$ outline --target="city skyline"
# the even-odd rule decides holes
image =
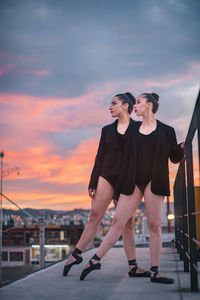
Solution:
[[[0,37],[3,42],[0,46],[0,125],[1,151],[5,152],[4,169],[15,167],[20,168],[20,176],[13,172],[3,180],[3,192],[22,207],[43,208],[70,210],[76,208],[90,208],[90,199],[87,193],[88,184],[98,145],[101,129],[105,125],[113,122],[108,109],[112,97],[120,92],[130,91],[136,96],[143,92],[157,92],[160,96],[160,106],[156,118],[176,128],[178,143],[185,139],[199,89],[200,66],[199,39],[200,24],[198,14],[200,3],[194,0],[190,1],[168,0],[163,3],[157,0],[119,2],[115,1],[96,3],[87,0],[83,2],[61,1],[56,2],[44,0],[40,2],[20,0],[16,2],[0,0]],[[170,165],[171,193],[177,165]],[[3,207],[14,208],[3,200]],[[132,117],[137,119],[133,112]]]

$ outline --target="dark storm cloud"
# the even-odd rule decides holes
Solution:
[[[0,66],[8,65],[8,71],[0,77],[0,92],[25,93],[43,96],[65,96],[69,97],[78,96],[85,93],[87,89],[97,85],[103,85],[108,82],[117,82],[128,79],[135,80],[148,79],[155,80],[161,77],[166,80],[170,78],[179,76],[186,72],[191,62],[195,62],[200,60],[199,48],[200,44],[199,39],[200,24],[198,18],[198,13],[200,6],[199,1],[158,1],[152,0],[138,1],[22,1],[1,1],[1,21],[0,38],[3,42],[0,46],[0,52],[9,56],[0,59]]]
[[[42,182],[38,179],[23,179],[23,181],[17,180],[19,181],[13,180],[9,180],[7,184],[5,184],[5,190],[7,187],[7,185],[12,187],[16,192],[19,191],[23,190],[24,192],[32,190],[33,191],[37,185],[37,189],[44,192],[48,190],[48,193],[54,193],[56,189],[61,193],[67,193],[71,194],[84,193],[85,191],[85,184],[80,183],[74,184],[69,184],[65,183],[65,185],[54,182],[54,184],[47,182]]]

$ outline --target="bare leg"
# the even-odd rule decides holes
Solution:
[[[135,238],[134,221],[134,217],[131,217],[127,222],[123,231],[122,232],[123,242],[124,250],[126,254],[128,260],[131,260],[136,258],[136,251]]]
[[[122,232],[123,242],[124,250],[126,254],[128,262],[130,260],[136,259],[136,250],[135,237],[134,220],[134,216],[127,221],[127,222],[123,231]],[[136,273],[144,273],[146,270],[143,269],[138,267],[136,271]],[[135,267],[134,265],[129,265],[129,272],[132,268],[136,268]],[[141,196],[142,198],[142,194],[141,192]]]
[[[149,183],[146,188],[144,194],[144,199],[147,216],[147,222],[150,235],[149,248],[150,246],[150,260],[151,266],[159,266],[160,264],[160,259],[162,244],[161,227],[161,223],[162,209],[164,200],[164,196],[161,196],[153,194],[151,190],[151,183]],[[158,274],[157,277],[161,277],[163,275]]]
[[[104,215],[108,207],[112,200],[113,192],[113,187],[109,184],[107,180],[100,176],[99,179],[96,193],[95,197],[92,201],[91,210],[89,220],[76,246],[76,247],[82,251],[86,248],[88,244],[94,237],[96,233],[98,226]],[[70,264],[71,263],[76,260],[72,255],[70,255],[65,264],[66,265]]]
[[[112,225],[109,231],[98,249],[96,253],[98,257],[102,258],[112,246],[116,243],[125,227],[125,226],[127,222],[132,216],[135,212],[138,206],[142,199],[142,196],[140,191],[137,186],[136,186],[132,195],[120,195]]]

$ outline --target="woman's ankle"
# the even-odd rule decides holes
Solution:
[[[72,255],[81,255],[82,254],[82,250],[80,250],[80,249],[76,247],[72,252]]]
[[[155,274],[158,274],[159,270],[158,272],[159,267],[157,266],[151,266],[150,271],[152,272],[150,273],[154,273],[151,275]]]
[[[93,260],[100,261],[102,259],[96,254],[95,253],[91,259]]]
[[[129,266],[136,265],[137,265],[136,259],[131,259],[133,260],[128,260],[128,264]]]

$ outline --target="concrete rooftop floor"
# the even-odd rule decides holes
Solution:
[[[64,261],[58,263],[52,266],[31,274],[24,278],[16,281],[0,289],[0,299],[11,300],[15,299],[26,300],[33,300],[54,299],[59,300],[63,299],[72,300],[93,300],[111,300],[124,299],[122,300],[137,299],[141,300],[162,299],[178,300],[187,299],[200,299],[200,292],[190,292],[190,274],[183,272],[183,263],[179,260],[179,256],[174,248],[163,248],[162,250],[160,271],[170,277],[175,279],[175,284],[169,285],[154,283],[150,282],[150,278],[130,278],[127,272],[128,268],[126,259],[123,248],[112,248],[102,260],[102,266],[101,270],[94,271],[83,281],[79,281],[80,274],[84,266],[90,257],[95,253],[95,248],[82,254],[84,259],[83,264],[73,266],[67,278],[62,276]],[[136,250],[138,263],[140,267],[149,269],[149,248],[137,248]]]

